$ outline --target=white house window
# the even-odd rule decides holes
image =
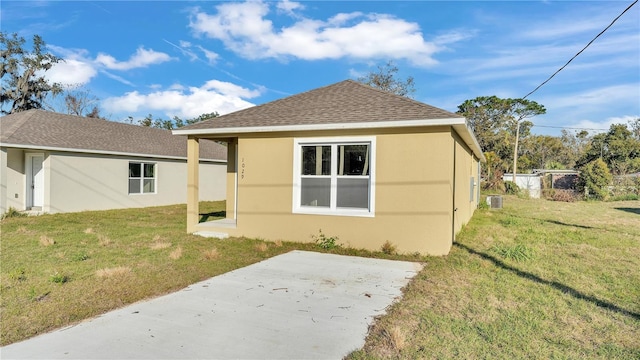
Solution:
[[[156,189],[156,163],[133,162],[129,162],[129,194],[155,193]]]
[[[375,137],[355,137],[353,138],[326,138],[296,139],[294,153],[294,197],[293,212],[304,213],[336,215],[374,216],[374,191]]]

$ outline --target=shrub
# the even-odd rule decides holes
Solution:
[[[482,199],[479,203],[478,205],[478,209],[485,210],[490,208],[489,204],[487,203],[486,199]]]
[[[337,242],[339,237],[335,236],[334,237],[326,236],[320,229],[319,231],[319,235],[311,235],[312,238],[317,245],[322,248],[327,250],[335,248],[340,246]]]
[[[7,211],[1,216],[0,220],[3,220],[9,218],[20,217],[24,217],[29,216],[25,213],[21,212],[16,209],[12,207],[9,207]]]
[[[555,189],[548,188],[544,188],[543,190],[542,188],[542,196],[543,198],[553,200],[557,190]]]
[[[579,194],[572,190],[559,190],[555,191],[552,197],[553,202],[554,201],[569,202],[574,202],[578,200],[579,200]]]
[[[519,193],[520,191],[520,187],[519,189],[518,185],[511,181],[505,181],[504,183],[505,187],[505,191],[507,194],[511,194],[514,195]]]
[[[632,194],[625,194],[627,195],[622,195],[612,196],[612,197],[607,200],[609,201],[623,201],[640,200],[640,195]]]
[[[602,159],[598,158],[584,166],[578,179],[577,187],[579,191],[584,193],[586,199],[590,199],[603,200],[607,198],[608,194],[607,186],[612,182],[612,176],[606,164]]]

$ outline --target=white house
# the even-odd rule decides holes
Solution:
[[[155,206],[186,203],[187,163],[187,138],[172,135],[170,131],[115,122],[56,113],[40,110],[30,110],[0,117],[0,214],[12,207],[18,210],[34,210],[49,213]],[[223,200],[226,193],[227,147],[212,141],[202,141],[199,162],[202,200]]]

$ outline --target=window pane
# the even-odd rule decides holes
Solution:
[[[141,192],[140,185],[140,180],[138,179],[129,179],[129,192],[130,194],[139,193]]]
[[[370,164],[369,153],[369,145],[361,144],[363,145],[338,145],[338,175],[369,175]]]
[[[155,164],[149,164],[145,163],[144,166],[144,177],[148,178],[152,178],[155,177]]]
[[[151,193],[155,192],[155,179],[144,179],[143,181],[144,183],[143,188],[143,192],[146,193]]]
[[[369,209],[369,178],[337,178],[337,207],[346,208],[358,208]]]
[[[141,164],[139,163],[129,163],[129,177],[141,177]]]
[[[301,206],[307,206],[330,207],[330,190],[331,178],[301,178]]]
[[[302,175],[330,175],[331,163],[331,146],[302,146]]]

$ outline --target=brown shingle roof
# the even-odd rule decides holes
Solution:
[[[271,102],[242,110],[188,126],[179,130],[213,129],[302,125],[341,124],[373,122],[461,118],[461,116],[408,98],[396,95],[350,80],[346,80],[335,84],[319,88]]]
[[[0,117],[0,142],[4,146],[10,145],[17,146],[52,148],[71,151],[83,151],[107,153],[120,153],[149,155],[155,157],[172,157],[187,158],[187,141],[185,137],[172,135],[171,131],[103,120],[63,114],[41,110],[29,110]],[[200,159],[226,160],[226,147],[212,141],[200,140]]]

